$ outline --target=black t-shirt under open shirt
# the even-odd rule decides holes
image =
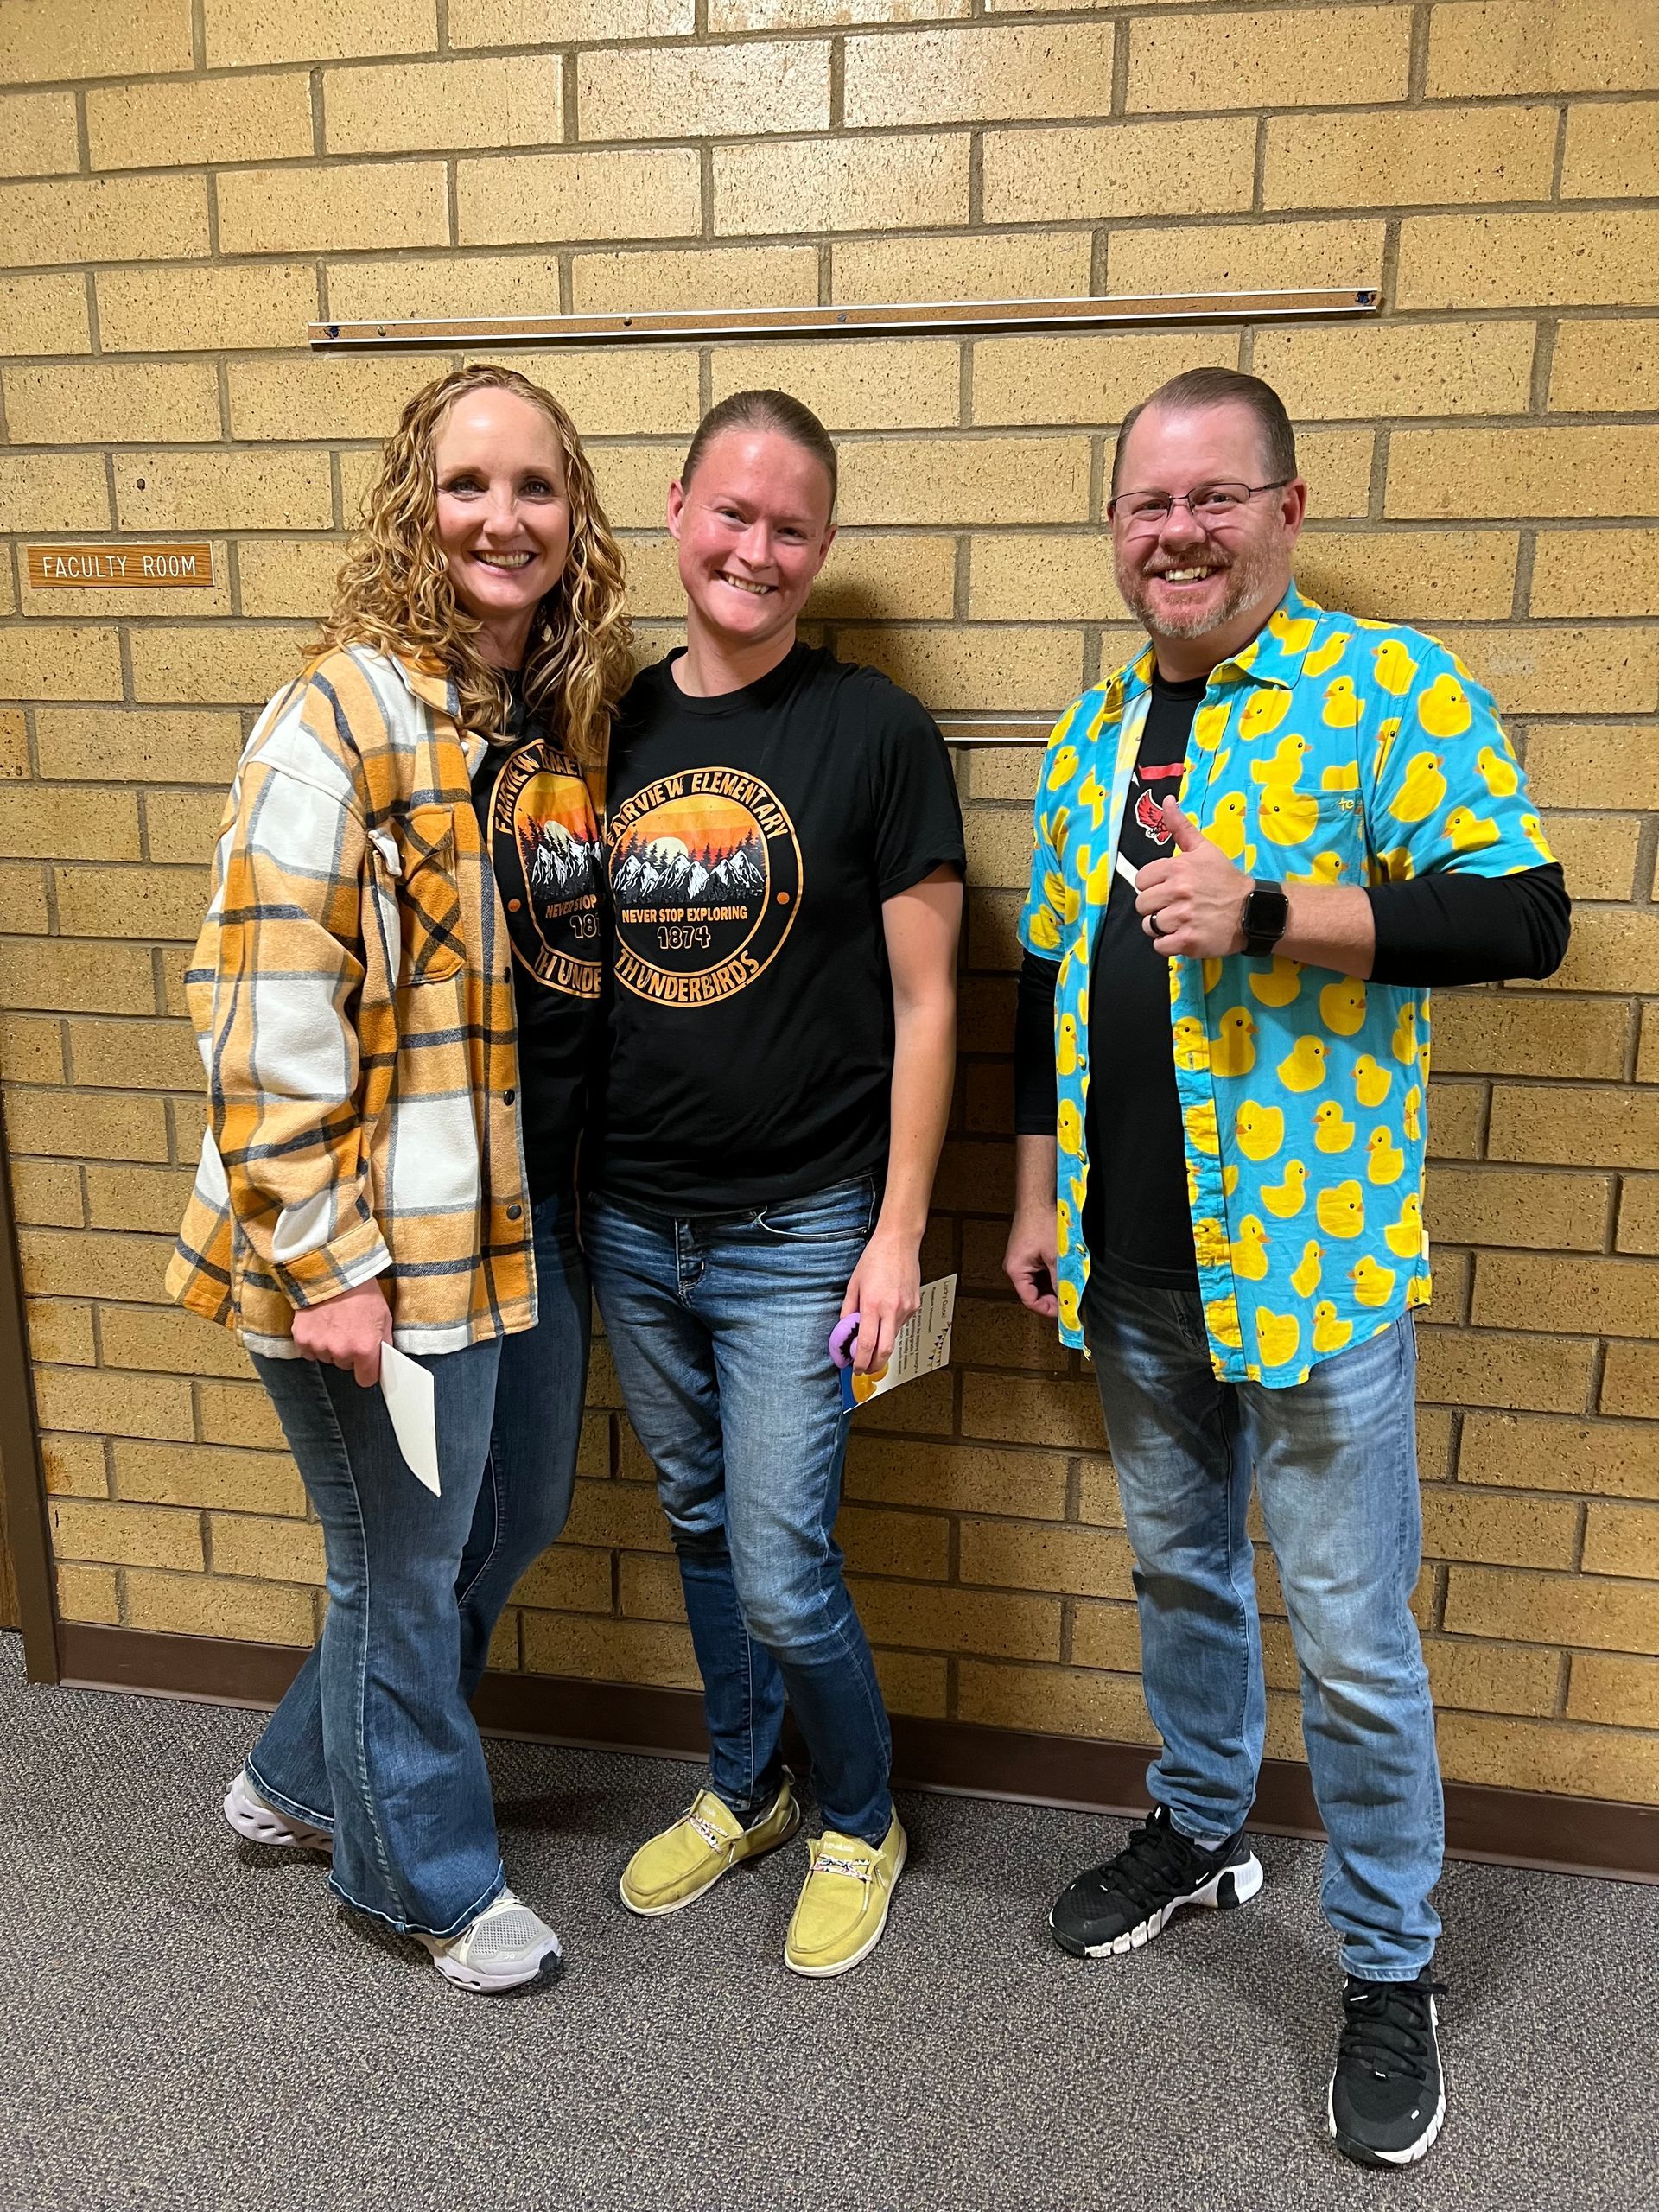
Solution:
[[[604,960],[608,936],[598,815],[579,764],[550,742],[540,719],[527,715],[517,683],[507,729],[487,747],[471,779],[474,801],[497,883],[512,948],[525,1166],[532,1204],[570,1187],[598,1051],[603,1048]]]
[[[1089,1034],[1090,1083],[1086,1109],[1089,1174],[1082,1230],[1093,1267],[1104,1274],[1157,1287],[1191,1288],[1196,1283],[1196,1262],[1187,1198],[1184,1141],[1171,1047],[1169,961],[1144,929],[1131,874],[1174,849],[1158,811],[1163,800],[1179,794],[1192,717],[1208,687],[1205,678],[1176,683],[1155,674],[1137,763],[1125,801],[1116,866],[1105,913],[1097,925],[1090,974]]]

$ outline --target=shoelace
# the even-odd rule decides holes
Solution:
[[[1186,1885],[1201,1855],[1171,1826],[1146,1824],[1137,1830],[1118,1856],[1094,1872],[1093,1881],[1102,1893],[1122,1892],[1139,1906],[1160,1903],[1166,1894]]]
[[[713,1824],[694,1810],[690,1810],[683,1817],[685,1823],[697,1831],[714,1851],[719,1852],[731,1848],[732,1839],[721,1834]]]
[[[1345,2020],[1339,2041],[1339,2063],[1351,2062],[1382,2078],[1398,2076],[1425,2082],[1429,2076],[1432,2039],[1429,1999],[1446,1993],[1445,1984],[1418,1982],[1400,1985],[1374,1983],[1350,1988],[1344,1998]]]
[[[868,1883],[872,1879],[874,1861],[844,1858],[839,1854],[822,1850],[815,1853],[810,1872],[815,1875],[820,1872],[838,1873]]]

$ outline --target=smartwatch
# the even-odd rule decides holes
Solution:
[[[1245,939],[1244,951],[1251,957],[1261,957],[1270,956],[1287,925],[1289,910],[1287,895],[1277,883],[1255,881],[1243,904],[1240,919]]]

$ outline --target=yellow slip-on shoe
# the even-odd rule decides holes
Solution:
[[[800,1975],[823,1978],[840,1974],[859,1963],[878,1942],[885,1928],[893,1892],[907,1856],[907,1837],[895,1814],[880,1847],[830,1830],[813,1843],[809,1872],[789,1927],[785,1950],[785,1965]]]
[[[709,1790],[701,1791],[686,1814],[635,1852],[620,1878],[620,1892],[624,1905],[638,1915],[654,1917],[677,1910],[706,1892],[733,1865],[763,1855],[791,1839],[799,1824],[800,1812],[786,1775],[776,1798],[762,1816],[747,1828],[726,1803]]]

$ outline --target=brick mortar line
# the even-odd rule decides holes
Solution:
[[[1551,198],[1559,202],[1564,200],[1565,172],[1570,116],[1573,104],[1570,99],[1563,99],[1559,108],[1554,143],[1553,151]]]
[[[1167,110],[1103,118],[1092,109],[1036,117],[988,118],[957,115],[821,126],[794,124],[760,130],[728,130],[397,146],[316,146],[312,151],[123,164],[85,173],[73,169],[0,178],[0,197],[44,191],[59,185],[117,184],[136,180],[185,181],[221,174],[272,172],[278,175],[452,158],[532,161],[556,154],[649,151],[707,146],[734,151],[758,146],[858,144],[898,137],[930,139],[979,133],[1015,137],[1059,131],[1093,133],[1105,141],[1120,124],[1166,125],[1233,124],[1243,119],[1226,110]],[[1355,218],[1382,207],[1395,212],[1470,217],[1519,213],[1546,216],[1642,210],[1654,204],[1653,193],[1576,194],[1558,199],[1547,191],[1537,194],[1383,202],[1259,202],[1249,196],[1228,207],[1192,213]],[[1260,110],[1258,137],[1263,151],[1271,124],[1307,118],[1338,119],[1355,114],[1391,114],[1390,108],[1311,107]],[[1171,207],[1161,219],[1185,220],[1185,212]]]
[[[563,156],[707,149],[728,153],[761,146],[849,144],[889,140],[1111,127],[1089,117],[982,123],[963,119],[762,133],[712,133],[678,137],[455,143],[442,147],[337,149],[215,161],[135,164],[90,172],[60,171],[0,180],[0,193],[57,185],[141,183],[230,175],[308,175],[345,168],[429,162],[445,158],[461,161],[536,161]],[[1557,201],[1541,196],[1376,202],[1264,200],[1260,176],[1252,196],[1202,210],[1172,207],[1147,214],[1143,219],[1175,224],[1206,218],[1341,221],[1392,213],[1408,218],[1525,214],[1540,216],[1650,211],[1656,204],[1652,194],[1575,196]],[[1104,213],[1088,217],[969,218],[971,226],[1000,229],[1039,222],[1101,221]],[[1150,118],[1172,124],[1215,122],[1217,116],[1200,111],[1192,116]],[[139,266],[189,260],[188,255],[148,257]],[[18,274],[38,266],[22,263]]]
[[[1410,19],[1406,98],[1408,104],[1420,107],[1426,99],[1432,22],[1432,8],[1427,3],[1414,5]]]
[[[23,613],[0,620],[0,632],[43,633],[73,628],[149,630],[181,627],[207,632],[235,621],[239,627],[275,632],[317,622],[321,614],[234,616],[222,612],[193,617],[185,610],[115,615],[88,609],[62,613]],[[1519,621],[1510,616],[1460,616],[1437,622],[1434,635],[1451,632],[1454,646],[1471,629],[1548,635],[1579,632],[1648,634],[1659,626],[1659,615],[1533,617]],[[1063,637],[1090,626],[1128,632],[1135,626],[1129,618],[1096,613],[1038,618],[1023,612],[969,618],[972,630],[1016,626]],[[821,627],[863,631],[955,632],[965,628],[950,615],[833,616],[821,614],[803,618]],[[21,704],[230,708],[263,703],[253,699],[172,700],[104,699],[29,694]],[[1042,525],[1000,527],[961,523],[938,525],[931,533],[946,540],[957,533],[1033,537],[1047,534]],[[1587,719],[1648,722],[1652,708],[1601,709]],[[1519,708],[1510,710],[1512,719],[1580,719],[1575,710]],[[944,705],[937,710],[944,715],[995,714],[995,705]],[[643,625],[682,626],[678,615],[637,615]],[[1046,708],[1014,702],[1003,709],[1011,715],[1042,714]],[[899,524],[888,527],[893,537],[922,534]],[[243,533],[250,542],[259,543],[258,533]],[[1564,805],[1555,810],[1575,812],[1586,810]],[[279,541],[283,534],[272,531],[264,537]],[[1404,619],[1397,626],[1418,627]]]
[[[1543,421],[1519,410],[1493,410],[1484,415],[1337,416],[1293,418],[1297,435],[1313,439],[1326,435],[1547,435],[1556,430],[1637,429],[1659,431],[1659,407],[1648,410],[1559,411]],[[0,447],[0,454],[36,458],[95,453],[153,453],[161,456],[223,450],[270,458],[290,454],[377,453],[385,439],[370,433],[237,435],[222,429],[217,436],[110,436],[53,441],[19,440]],[[834,432],[838,444],[996,437],[1006,441],[1081,439],[1114,435],[1122,425],[1113,418],[1025,419],[1012,416],[964,422],[869,423],[842,427]],[[1532,510],[1506,513],[1386,518],[1391,521],[1440,523],[1449,528],[1499,524],[1545,527],[1564,521],[1590,526],[1645,519],[1641,514],[1581,513]],[[779,353],[824,345],[847,349],[880,343],[973,346],[1025,341],[1029,333],[978,336],[939,335],[867,340],[832,334],[775,341]],[[31,374],[37,365],[96,367],[130,365],[137,372],[197,365],[225,369],[226,384],[238,361],[223,353],[134,359],[111,356],[48,365],[17,364]],[[683,427],[676,429],[607,430],[584,435],[583,447],[600,453],[649,451],[687,434]],[[1334,512],[1317,519],[1320,531],[1375,518]],[[0,536],[70,536],[68,530],[0,530]],[[675,353],[689,354],[698,348],[696,340],[667,341]],[[257,365],[293,366],[292,357],[275,356]],[[218,527],[245,536],[249,529],[232,523]],[[448,363],[446,355],[435,357],[434,375]],[[604,351],[602,339],[580,352]],[[291,534],[308,535],[307,525],[294,524]]]
[[[965,29],[1020,31],[1111,28],[1114,22],[1127,46],[1135,26],[1185,28],[1243,18],[1281,16],[1292,23],[1303,16],[1333,12],[1328,0],[1191,0],[1182,8],[1110,0],[1111,22],[1103,22],[1088,9],[1034,6],[963,19],[942,16],[897,21],[859,19],[828,26],[815,22],[708,30],[699,0],[697,29],[689,33],[506,41],[327,56],[322,66],[345,70],[550,57],[567,53],[634,54],[699,54],[770,44],[813,45],[832,35],[863,39],[944,36]],[[22,95],[96,86],[124,88],[165,83],[201,84],[289,73],[306,64],[300,55],[241,62],[209,62],[204,55],[190,67],[50,79],[4,79],[0,91]],[[1465,102],[1489,105],[1516,99],[1544,104],[1557,98],[1599,103],[1648,98],[1655,88],[1644,85],[1516,87],[1428,91],[1426,73],[1421,92],[1410,82],[1396,101],[1374,103],[1401,107]],[[1414,18],[1408,35],[1408,52],[1414,42],[1418,10],[1410,0],[1347,0],[1334,11],[1351,16],[1361,10]]]
[[[1255,116],[1259,134],[1279,122],[1465,113],[1472,105],[1483,111],[1542,111],[1554,107],[1563,119],[1579,109],[1659,105],[1659,90],[1650,92],[1594,96],[1548,92],[1473,103],[1457,99],[1408,105],[1397,101],[1313,101],[1266,104],[1243,112],[1233,108],[1198,106],[1103,112],[1096,107],[1025,115],[946,112],[863,122],[784,124],[758,130],[715,129],[690,134],[617,133],[578,139],[587,150],[686,143],[687,137],[743,143],[808,139],[817,142],[974,130],[1017,136],[1033,132],[1086,130],[1108,140],[1116,126],[1185,123],[1242,124]],[[189,157],[6,175],[0,173],[0,186],[22,193],[60,183],[114,181],[139,174],[182,178],[222,168],[289,169],[310,164],[428,157],[443,152],[492,156],[532,155],[560,149],[564,140],[485,142],[474,143],[338,146],[314,154],[273,151],[226,159]],[[1543,212],[1575,212],[1601,198],[1618,207],[1651,194],[1560,195],[1557,181],[1524,204]],[[312,61],[281,73],[296,79],[308,77],[326,108],[327,76],[340,73],[340,65]],[[1478,211],[1491,203],[1484,198],[1452,203],[1451,211]],[[548,64],[575,62],[574,54],[548,54]],[[843,43],[840,38],[819,41],[832,48]],[[83,97],[88,86],[71,87]],[[908,35],[901,26],[892,35]]]

